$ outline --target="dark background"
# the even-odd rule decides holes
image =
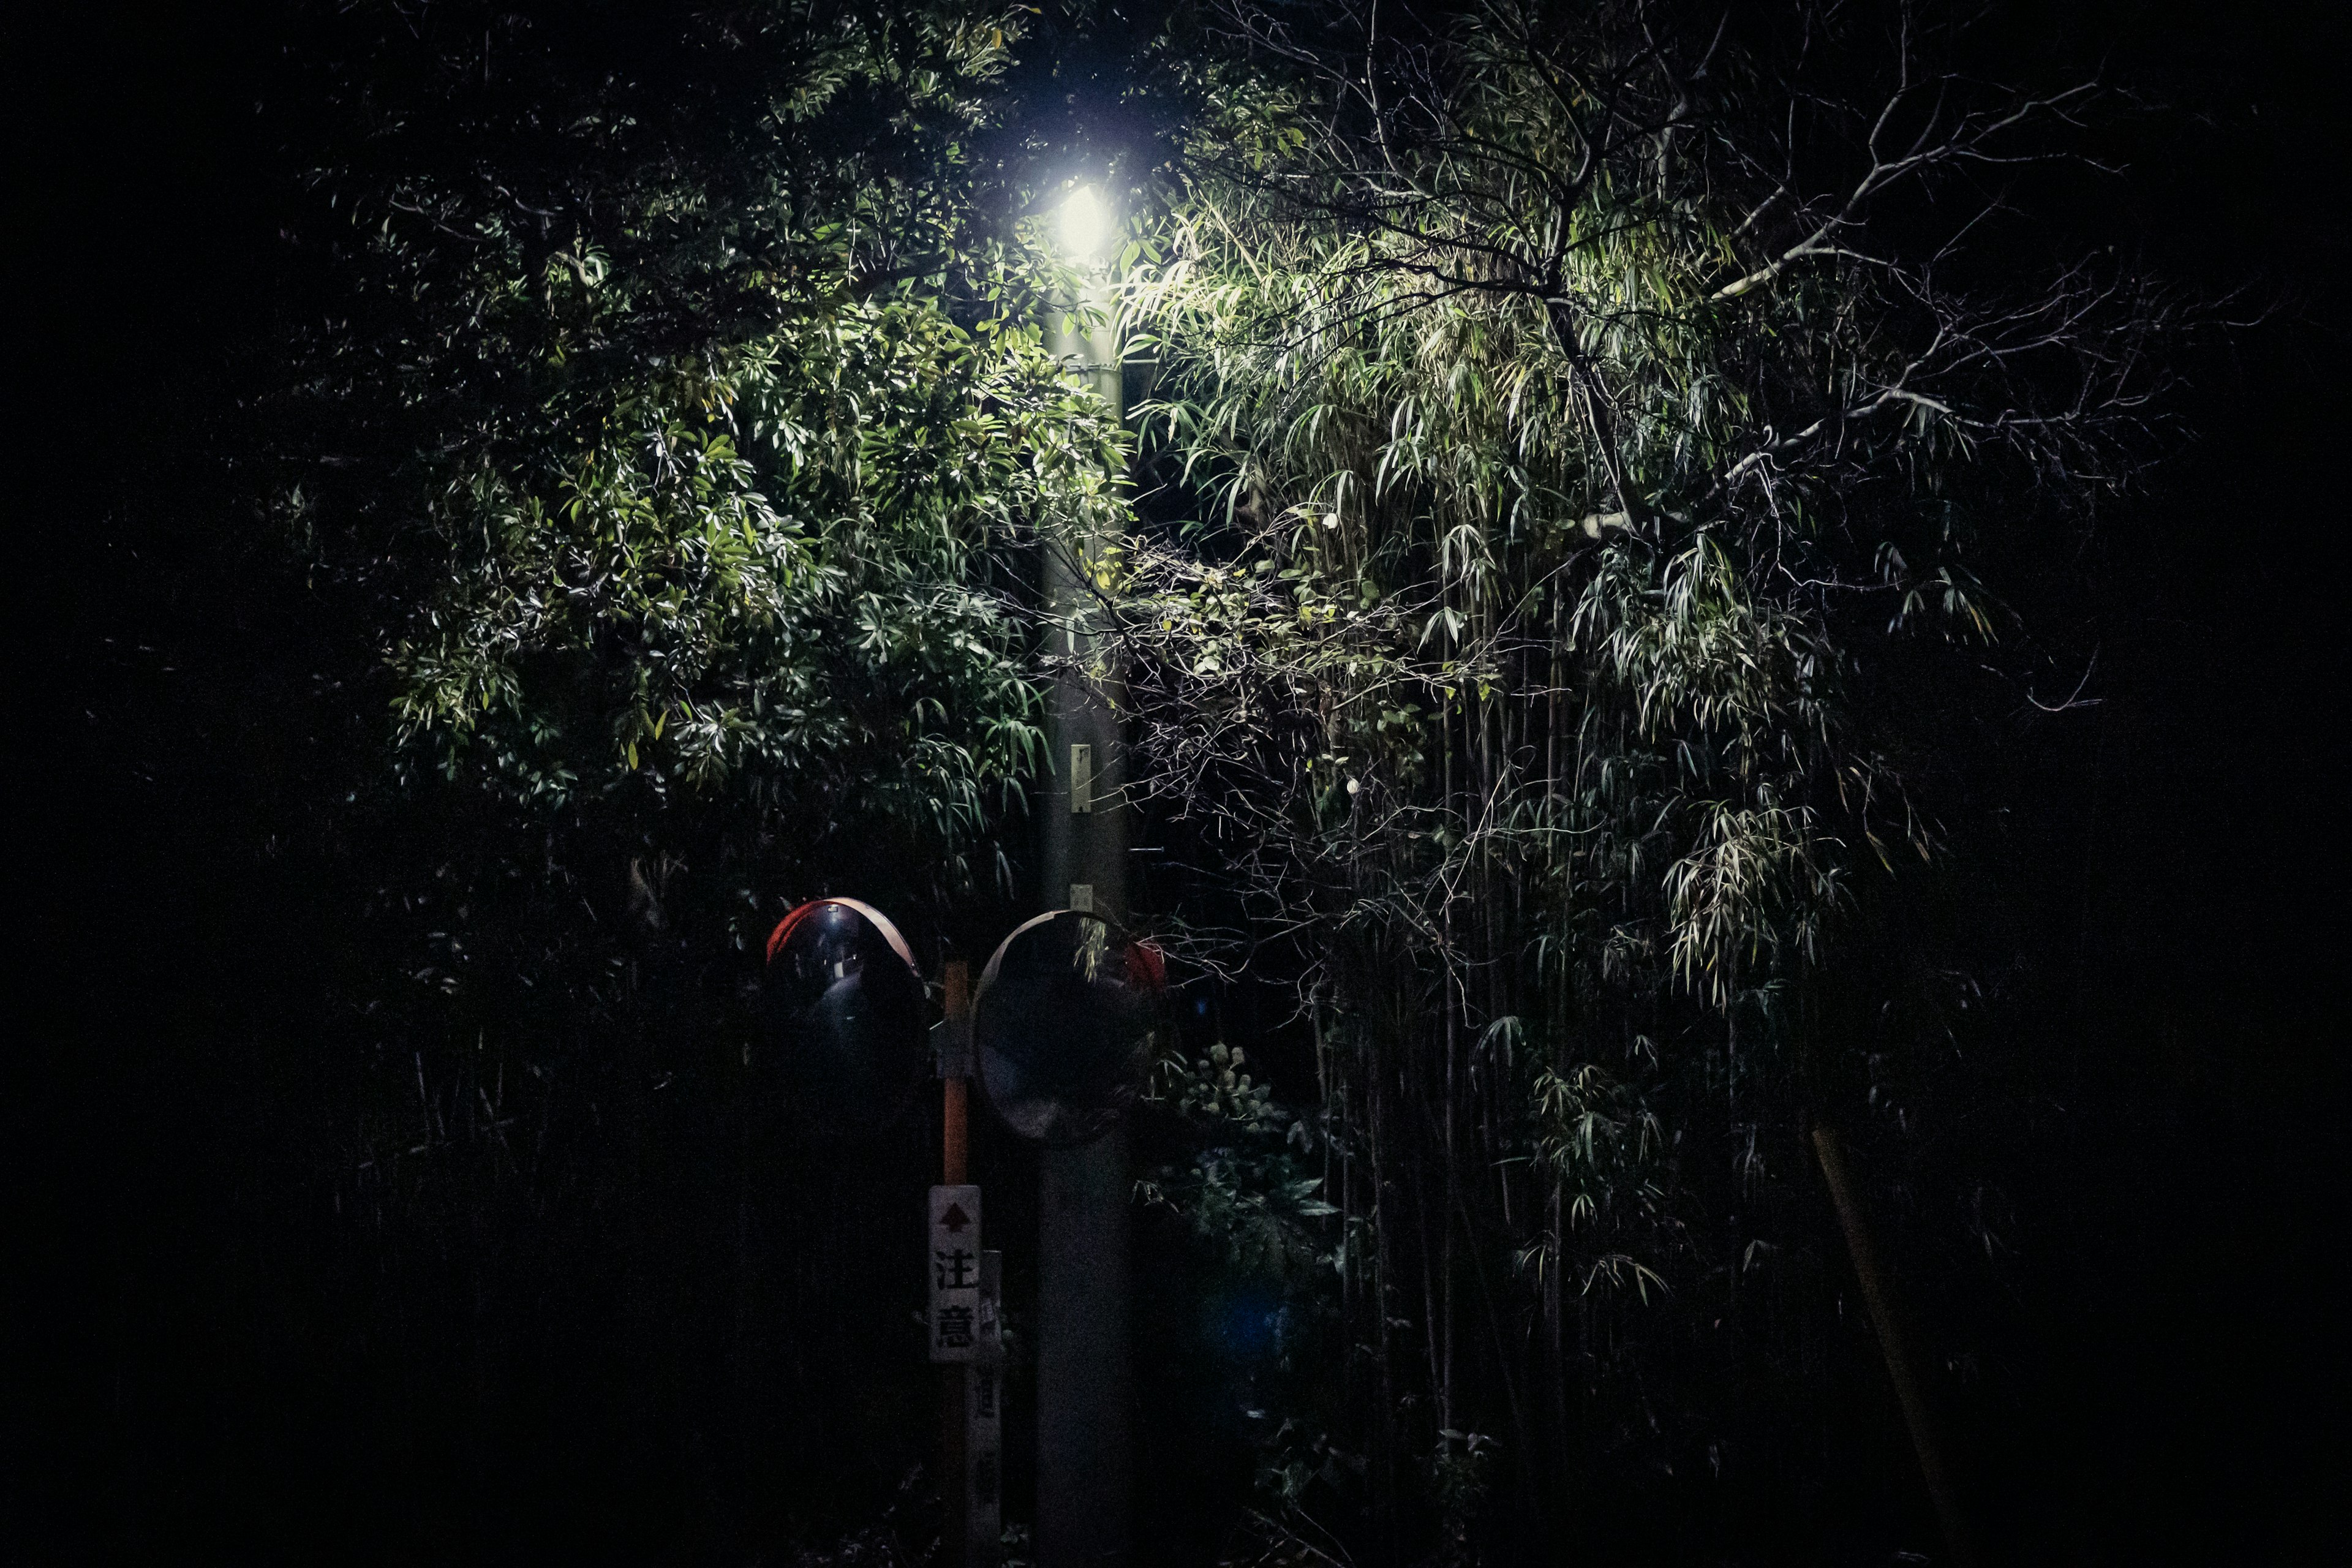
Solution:
[[[11,1349],[3,1530],[42,1561],[184,1560],[230,1546],[257,1560],[740,1560],[754,1526],[711,1526],[730,1459],[671,1440],[701,1420],[664,1403],[686,1375],[595,1356],[615,1319],[667,1310],[625,1283],[591,1300],[533,1300],[528,1282],[582,1279],[625,1215],[574,1215],[544,1258],[502,1258],[509,1342],[536,1349],[493,1371],[419,1359],[432,1334],[371,1342],[373,1286],[394,1265],[331,1213],[310,1111],[340,1093],[331,1058],[304,1039],[351,930],[315,863],[278,851],[276,814],[340,739],[304,731],[306,660],[332,639],[261,534],[227,529],[206,435],[247,391],[228,367],[269,322],[277,163],[252,110],[275,37],[267,24],[100,5],[9,26],[17,183],[9,499],[22,648],[13,738],[24,936],[5,1177],[22,1222],[5,1272]],[[2245,284],[2270,320],[2183,363],[2196,437],[2084,546],[2023,551],[2007,593],[2053,648],[2098,658],[2075,712],[1982,715],[1948,910],[1983,953],[1990,1017],[1960,1074],[1985,1103],[1938,1125],[2000,1176],[2016,1288],[1966,1335],[1931,1329],[1987,1359],[1958,1405],[1962,1457],[1999,1553],[2019,1561],[2341,1563],[2352,1557],[2343,1301],[2347,1085],[2340,1008],[2345,663],[2343,26],[2292,12],[2180,5],[2094,7],[2001,24],[2002,47],[2089,59],[2183,110],[2134,134],[2135,177],[2104,205],[2053,220],[2133,234],[2172,273],[2209,291]],[[1825,1490],[1821,1509],[1896,1523],[1662,1557],[1884,1562],[1921,1517],[1891,1398],[1863,1359],[1836,1454],[1878,1458]],[[655,1162],[678,1205],[739,1181],[750,1148]],[[817,1447],[894,1419],[887,1390],[835,1389]],[[1885,1216],[1898,1270],[1943,1220],[1897,1208]],[[1202,1448],[1201,1486],[1238,1481],[1233,1453]]]

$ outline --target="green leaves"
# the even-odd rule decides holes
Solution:
[[[1021,553],[1055,519],[1118,511],[1102,465],[1122,450],[1116,425],[1044,354],[1028,311],[1061,273],[982,197],[972,161],[1021,14],[954,5],[538,26],[519,20],[494,39],[442,23],[337,13],[361,76],[324,47],[299,56],[327,77],[305,101],[326,116],[306,234],[323,314],[297,327],[278,408],[284,489],[299,492],[322,572],[365,585],[389,680],[394,768],[420,790],[431,779],[543,825],[596,822],[626,835],[718,830],[747,881],[772,885],[824,848],[775,831],[785,817],[890,847],[944,891],[966,885],[1042,749]]]
[[[1323,1181],[1305,1163],[1315,1144],[1307,1124],[1273,1102],[1271,1085],[1253,1080],[1244,1051],[1218,1042],[1200,1059],[1171,1056],[1156,1066],[1149,1100],[1170,1110],[1197,1146],[1188,1166],[1163,1167],[1140,1185],[1144,1199],[1180,1212],[1198,1237],[1213,1245],[1229,1266],[1249,1273],[1293,1279],[1333,1260],[1325,1222],[1340,1212],[1322,1197]]]
[[[2141,404],[2124,370],[2147,324],[2082,268],[2011,298],[1962,298],[1945,280],[2000,215],[1971,194],[1874,230],[1871,202],[1919,170],[1872,139],[1937,89],[1998,100],[1903,132],[1955,166],[2031,117],[2016,96],[1925,67],[1914,34],[1807,10],[1778,38],[1611,5],[1476,8],[1402,42],[1364,15],[1236,7],[1244,50],[1192,67],[1201,112],[1177,167],[1166,247],[1129,258],[1126,303],[1154,374],[1138,426],[1181,521],[1139,555],[1119,618],[1143,779],[1213,884],[1179,931],[1211,958],[1261,973],[1288,963],[1315,1026],[1325,1131],[1347,1156],[1329,1177],[1387,1249],[1350,1283],[1352,1345],[1381,1346],[1382,1391],[1424,1377],[1433,1406],[1454,1399],[1451,1338],[1471,1321],[1447,1292],[1489,1288],[1484,1260],[1517,1258],[1565,1358],[1706,1270],[1707,1217],[1748,1205],[1720,1173],[1759,1169],[1757,1128],[1800,1094],[1790,997],[1810,994],[1863,857],[1900,837],[1926,854],[1930,834],[1890,755],[1933,769],[1948,753],[1919,688],[1972,679],[1914,643],[1990,644],[2001,613],[1969,568],[1981,530],[2013,525],[2021,506],[2081,493]],[[1516,1328],[1491,1347],[1508,1401],[1558,1370],[1520,1363]],[[1396,1301],[1433,1316],[1425,1369],[1397,1348]],[[1617,1313],[1568,1348],[1561,1284]]]

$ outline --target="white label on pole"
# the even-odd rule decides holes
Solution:
[[[1070,769],[1069,777],[1071,810],[1073,814],[1091,814],[1093,809],[1094,762],[1091,743],[1074,743],[1070,747]]]
[[[982,1252],[979,1330],[974,1360],[966,1367],[967,1458],[969,1549],[967,1562],[977,1566],[993,1563],[999,1553],[1002,1535],[1003,1369],[1001,1307],[1002,1253],[992,1250]]]
[[[929,1358],[934,1363],[971,1363],[980,1335],[980,1283],[981,1194],[978,1185],[935,1185],[929,1189],[926,1275],[930,1283],[929,1323]]]

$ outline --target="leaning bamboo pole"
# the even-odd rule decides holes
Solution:
[[[1916,1373],[1910,1339],[1895,1309],[1891,1287],[1884,1272],[1845,1159],[1842,1140],[1831,1126],[1816,1122],[1811,1135],[1853,1259],[1864,1300],[1911,1436],[1923,1478],[1936,1510],[1951,1560],[1959,1568],[1977,1568],[1978,1560],[1944,1455],[1944,1448]]]

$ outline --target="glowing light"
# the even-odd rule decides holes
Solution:
[[[1056,217],[1057,237],[1066,255],[1073,260],[1093,261],[1101,259],[1108,250],[1114,232],[1114,216],[1108,204],[1093,186],[1081,184],[1072,191],[1060,205]]]

